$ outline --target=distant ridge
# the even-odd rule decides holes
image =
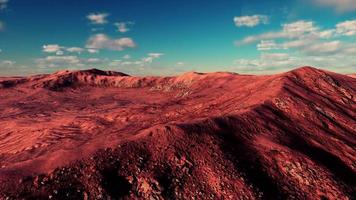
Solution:
[[[113,71],[105,71],[93,68],[94,69],[82,70],[62,70],[52,74],[31,76],[26,78],[14,78],[2,80],[0,78],[0,88],[14,87],[18,84],[24,84],[30,87],[36,88],[41,87],[58,91],[70,87],[75,87],[88,85],[100,87],[141,87],[152,86],[156,84],[176,84],[180,83],[185,84],[192,81],[207,78],[229,76],[239,76],[240,74],[229,72],[217,72],[209,73],[189,72],[173,77],[160,77],[156,76],[144,77],[133,77],[125,73]],[[311,73],[313,74],[327,72],[327,71],[317,69],[312,67],[306,66],[287,72],[279,74],[280,76],[287,75],[292,73],[303,74],[307,75]]]

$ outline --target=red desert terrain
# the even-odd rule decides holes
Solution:
[[[0,199],[213,199],[354,199],[356,190],[356,78],[308,67],[304,67],[289,72],[267,76],[241,75],[233,73],[188,73],[174,77],[134,77],[118,72],[93,70],[75,71],[61,71],[53,74],[24,77],[0,78]]]

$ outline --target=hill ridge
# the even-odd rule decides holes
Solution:
[[[0,131],[0,198],[21,199],[47,199],[50,194],[53,199],[66,199],[66,194],[79,200],[89,196],[116,199],[154,198],[159,199],[186,199],[193,196],[198,199],[240,197],[248,199],[351,199],[355,192],[356,160],[356,126],[356,100],[356,79],[347,76],[307,67],[284,73],[265,76],[249,76],[226,73],[210,74],[189,73],[174,77],[142,77],[122,76],[80,75],[72,82],[51,82],[51,75],[35,77],[30,84],[26,82],[2,89],[0,93],[0,117],[2,124]],[[118,191],[117,185],[126,186]],[[70,72],[59,72],[59,76]],[[58,91],[52,86],[60,86]],[[83,85],[77,85],[83,80]]]

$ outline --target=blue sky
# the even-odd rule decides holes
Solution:
[[[356,0],[272,0],[268,1],[256,0],[243,1],[233,0],[220,1],[216,0],[195,1],[189,0],[170,1],[164,0],[63,0],[59,1],[41,0],[0,0],[0,76],[48,73],[64,69],[75,69],[96,68],[120,71],[135,75],[160,75],[177,74],[189,71],[230,71],[253,74],[265,74],[287,71],[300,66],[309,65],[342,73],[356,73],[356,18]]]

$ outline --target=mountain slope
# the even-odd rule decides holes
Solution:
[[[0,195],[18,199],[24,198],[45,199],[49,198],[60,199],[124,198],[185,199],[192,197],[205,199],[351,199],[355,193],[356,167],[356,106],[355,101],[356,79],[346,76],[309,67],[304,67],[289,72],[270,76],[251,76],[228,73],[189,73],[174,77],[133,77],[119,73],[94,70],[58,73],[25,78],[3,80],[0,96],[0,116],[3,126],[0,130],[0,176],[1,184]]]

